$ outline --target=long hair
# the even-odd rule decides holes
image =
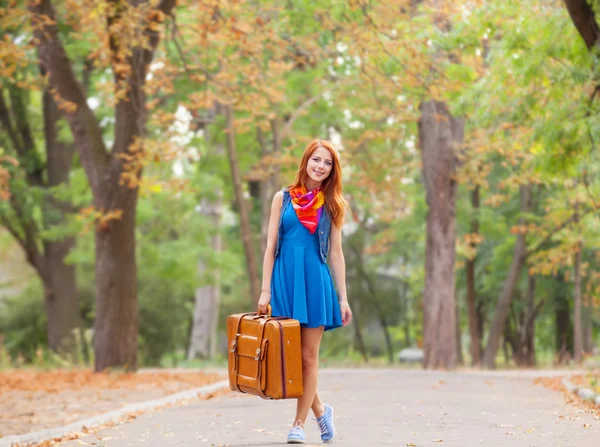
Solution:
[[[329,214],[331,221],[340,229],[344,222],[345,213],[349,206],[348,202],[343,198],[342,177],[341,168],[338,153],[334,146],[330,141],[317,139],[308,144],[304,151],[297,173],[296,178],[293,184],[289,185],[290,188],[305,186],[308,179],[307,168],[308,161],[318,147],[322,147],[326,149],[331,153],[332,159],[332,168],[330,173],[326,179],[321,183],[321,189],[325,198],[325,207]]]

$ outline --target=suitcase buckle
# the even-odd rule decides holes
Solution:
[[[232,347],[230,351],[230,352],[235,353],[236,351],[236,341],[234,341],[236,340],[232,341]]]
[[[260,358],[260,354],[261,350],[262,349],[258,348],[256,350],[256,355],[254,359],[257,360],[261,359]]]

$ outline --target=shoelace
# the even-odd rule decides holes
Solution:
[[[294,425],[290,431],[289,435],[293,435],[292,436],[296,435],[301,436],[303,432],[303,430],[302,425]]]
[[[328,430],[326,424],[325,418],[324,416],[318,419],[314,419],[318,422],[319,428],[322,434],[328,433]]]

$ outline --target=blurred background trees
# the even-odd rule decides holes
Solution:
[[[598,257],[600,188],[598,180],[598,80],[595,44],[598,27],[582,28],[581,23],[595,24],[594,2],[543,0],[533,2],[443,1],[264,1],[209,2],[48,0],[28,3],[14,0],[0,7],[0,253],[0,335],[3,353],[14,362],[28,362],[40,348],[59,362],[93,363],[97,370],[112,366],[134,369],[141,365],[181,365],[224,361],[224,318],[231,313],[255,309],[272,194],[292,181],[303,147],[314,137],[332,139],[340,147],[346,194],[353,208],[343,232],[349,297],[355,316],[354,324],[324,337],[322,352],[326,363],[393,363],[403,348],[422,348],[426,367],[558,364],[593,354],[600,326]]]

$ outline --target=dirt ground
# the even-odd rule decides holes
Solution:
[[[78,420],[119,409],[130,404],[160,398],[174,393],[199,387],[227,379],[223,374],[195,372],[152,372],[135,374],[127,373],[109,373],[95,374],[90,370],[55,370],[51,371],[10,370],[0,372],[0,438],[69,424]]]

